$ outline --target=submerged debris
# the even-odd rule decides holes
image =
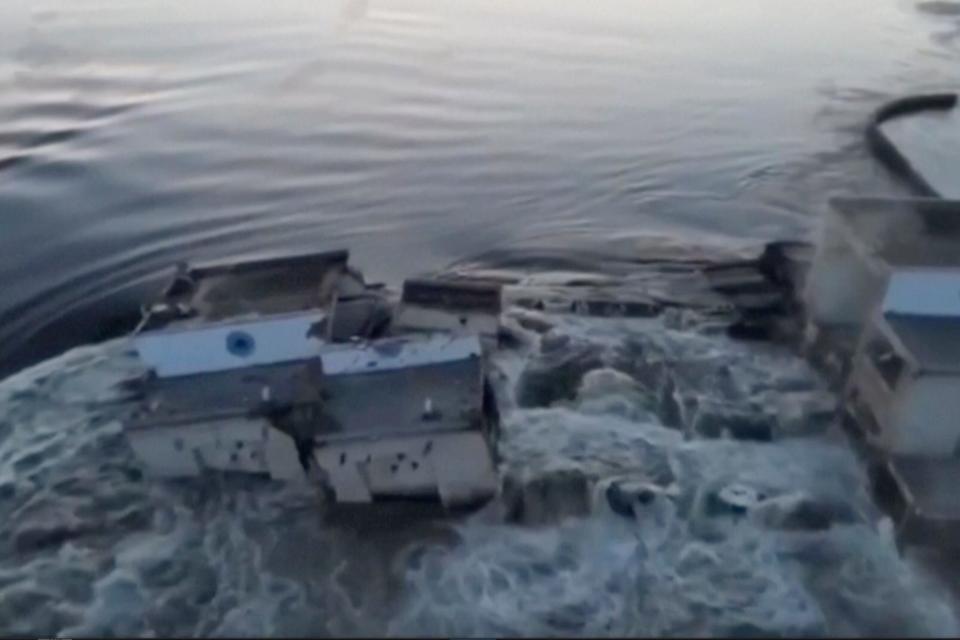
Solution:
[[[548,333],[543,337],[539,354],[527,364],[518,382],[517,395],[518,404],[522,407],[547,407],[560,400],[573,400],[584,376],[590,371],[604,366],[604,361],[596,346],[587,342],[575,340],[565,335]]]
[[[692,427],[697,436],[709,438],[729,437],[741,440],[769,441],[774,438],[775,428],[774,419],[764,411],[735,405],[731,403],[705,400],[698,403]]]
[[[659,499],[674,499],[679,495],[675,486],[664,487],[646,479],[627,478],[607,480],[603,495],[607,504],[614,513],[631,519],[639,517],[638,511]]]
[[[512,475],[507,475],[504,479],[500,498],[503,506],[505,521],[528,525],[554,524],[572,516],[582,517],[590,513],[590,479],[583,471],[575,469],[562,469],[541,474],[525,481]]]

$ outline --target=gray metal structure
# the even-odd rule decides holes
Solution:
[[[454,320],[456,330],[401,332],[391,329],[393,302],[381,288],[367,285],[360,274],[348,267],[346,251],[189,267],[180,266],[160,302],[150,307],[132,341],[149,373],[144,377],[143,402],[125,427],[134,450],[152,473],[167,477],[197,476],[208,469],[259,474],[290,481],[312,482],[338,502],[370,502],[383,497],[436,498],[449,507],[489,498],[497,489],[493,447],[497,423],[496,407],[485,379],[485,353],[479,337]],[[447,313],[457,313],[456,300],[480,296],[486,317],[499,318],[499,289],[428,283],[419,286],[448,293]]]

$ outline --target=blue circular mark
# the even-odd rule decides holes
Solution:
[[[251,335],[243,331],[233,331],[226,336],[226,348],[231,354],[240,357],[248,357],[255,351],[255,340]]]

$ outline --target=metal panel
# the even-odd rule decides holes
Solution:
[[[161,430],[142,430],[129,432],[131,446],[137,456],[153,474],[162,477],[186,477],[199,475],[204,467],[228,471],[238,471],[250,473],[262,473],[268,471],[264,448],[270,427],[261,420],[241,419],[213,420]]]
[[[398,310],[394,319],[395,327],[423,330],[440,330],[463,333],[477,333],[488,336],[495,337],[499,330],[499,316],[491,313],[466,311],[457,313],[449,310],[402,304]]]
[[[203,327],[189,330],[139,334],[134,339],[134,345],[141,359],[161,377],[171,377],[228,370],[237,368],[280,363],[318,356],[323,342],[309,335],[312,326],[325,316],[321,311],[311,313]]]
[[[317,447],[313,458],[329,480],[339,502],[369,502],[377,496],[429,496],[437,494],[443,504],[450,507],[489,497],[496,493],[498,480],[488,445],[480,433],[427,434],[351,442],[340,445]]]
[[[140,358],[162,378],[223,371],[246,367],[275,364],[321,356],[325,373],[329,375],[382,371],[462,360],[481,355],[481,344],[476,336],[442,335],[388,338],[361,344],[330,345],[308,335],[309,330],[323,317],[322,313],[313,312],[294,316],[203,327],[197,329],[140,334],[133,339]]]
[[[467,310],[498,314],[501,310],[501,286],[497,284],[466,281],[427,279],[409,279],[404,282],[402,299],[404,303],[430,307],[453,309],[459,312]]]
[[[886,323],[910,360],[916,364],[917,372],[922,374],[937,373],[956,375],[960,374],[960,320],[952,317],[891,315],[885,316]]]
[[[433,459],[441,502],[446,506],[464,505],[495,495],[498,484],[498,479],[489,450],[488,445],[481,434],[477,432],[464,432],[450,435],[437,441],[437,450]]]
[[[425,337],[408,337],[383,339],[361,345],[327,346],[322,352],[322,361],[325,374],[330,375],[383,371],[463,360],[472,357],[479,357],[481,353],[481,346],[477,336],[456,336],[442,334]]]
[[[891,275],[883,303],[883,314],[912,315],[943,318],[956,318],[960,321],[960,269],[899,269]]]

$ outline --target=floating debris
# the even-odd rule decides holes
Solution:
[[[151,307],[132,342],[148,370],[141,408],[126,425],[133,449],[154,474],[167,477],[197,476],[207,469],[265,475],[275,479],[320,483],[321,492],[340,502],[371,502],[375,498],[433,496],[449,507],[486,500],[494,494],[498,484],[493,465],[494,408],[486,401],[485,351],[477,332],[497,335],[500,288],[466,283],[417,281],[406,287],[399,317],[406,325],[406,334],[391,326],[394,305],[380,289],[367,286],[359,273],[348,267],[346,251],[179,268],[161,303]],[[469,306],[469,323],[440,321],[457,303]],[[432,308],[432,315],[412,314],[413,307]]]

